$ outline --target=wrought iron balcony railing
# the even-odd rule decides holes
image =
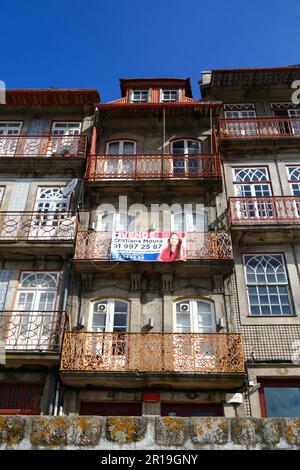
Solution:
[[[102,372],[156,372],[167,373],[178,372],[207,374],[211,373],[218,374],[238,374],[244,372],[244,361],[242,344],[240,334],[232,333],[212,333],[208,334],[194,333],[152,333],[146,334],[134,333],[65,332],[62,350],[61,371]]]
[[[210,259],[223,260],[231,260],[233,256],[232,251],[232,244],[229,232],[223,231],[213,231],[211,232],[191,232],[187,233],[187,259],[190,260]],[[109,260],[109,256],[111,243],[111,232],[103,232],[90,231],[86,232],[77,232],[74,260]]]
[[[112,180],[124,179],[129,180],[157,180],[206,179],[221,179],[221,170],[220,159],[217,154],[191,154],[187,155],[163,154],[138,154],[136,155],[91,155],[90,158],[87,173],[87,178],[89,181]]]
[[[6,351],[51,352],[59,352],[61,347],[62,333],[64,329],[65,321],[65,313],[61,311],[3,311],[0,315],[0,338],[4,346]]]
[[[0,242],[7,241],[12,241],[16,242],[21,241],[70,241],[74,239],[77,226],[77,218],[75,213],[67,212],[0,212]]]
[[[293,138],[297,137],[300,138],[300,118],[255,118],[233,119],[223,119],[219,120],[219,134],[221,140],[230,139],[255,139],[278,138]]]
[[[87,142],[87,135],[70,135],[62,136],[46,135],[4,136],[0,135],[0,157],[11,157],[24,158],[28,157],[41,158],[49,157],[66,158],[83,158],[86,156]]]
[[[292,196],[265,196],[263,197],[233,197],[229,199],[229,218],[231,225],[274,224],[300,224],[300,197]]]

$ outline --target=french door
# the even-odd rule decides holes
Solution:
[[[253,108],[253,110],[232,110],[224,112],[224,117],[229,121],[226,124],[226,130],[228,134],[235,137],[239,136],[243,137],[244,136],[254,136],[258,134],[258,129],[257,124],[255,120],[256,116],[256,112]]]
[[[199,175],[201,167],[200,152],[200,142],[196,140],[183,139],[172,142],[173,168],[173,176],[178,177],[182,177],[195,176]]]
[[[291,120],[292,131],[294,134],[299,135],[300,133],[300,109],[289,109],[288,112],[288,114],[292,121]],[[295,118],[297,119],[292,119]]]
[[[81,122],[54,122],[52,125],[51,134],[51,138],[49,144],[48,153],[47,151],[48,156],[57,154],[62,155],[76,155],[78,152],[78,138],[76,138],[81,132]]]
[[[209,336],[204,334],[216,332],[214,309],[213,302],[204,301],[195,299],[188,299],[175,303],[176,329],[176,333],[183,333],[175,339],[173,348],[175,369],[198,370],[212,370],[216,364],[216,359],[217,345],[214,343],[217,341],[215,336]],[[192,333],[203,333],[203,335],[191,334]]]
[[[34,211],[41,214],[35,214],[31,222],[30,235],[31,238],[42,238],[46,239],[57,238],[68,239],[73,237],[73,220],[66,214],[69,208],[69,197],[64,196],[61,188],[57,187],[49,187],[45,188],[39,188],[35,204]]]
[[[117,176],[126,178],[134,176],[136,168],[136,143],[132,141],[126,140],[119,140],[117,141],[109,142],[107,145],[106,152],[107,158],[105,168],[106,175],[113,177]]]
[[[18,145],[18,140],[16,136],[20,135],[21,130],[22,126],[22,122],[6,122],[0,121],[0,156],[9,157],[14,156]],[[11,136],[13,138],[8,138]]]
[[[10,335],[9,342],[13,341],[16,349],[35,349],[44,350],[50,347],[51,340],[53,330],[58,326],[54,324],[60,320],[54,317],[54,313],[56,304],[59,274],[55,272],[23,272],[19,289],[17,293],[16,301],[13,316],[10,327]]]

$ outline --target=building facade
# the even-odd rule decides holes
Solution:
[[[0,110],[1,272],[1,335],[5,358],[0,374],[0,412],[40,414],[209,416],[300,416],[299,350],[300,338],[299,256],[300,186],[300,105],[292,101],[292,83],[300,77],[300,66],[268,69],[216,70],[201,73],[201,100],[193,99],[189,79],[121,79],[121,98],[109,103],[102,103],[96,90],[62,90],[10,91]],[[162,238],[166,247],[157,259],[151,250]],[[135,250],[143,245],[143,256]]]

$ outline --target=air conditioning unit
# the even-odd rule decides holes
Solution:
[[[180,312],[189,312],[190,307],[189,304],[190,303],[182,303],[184,304],[180,304]]]
[[[107,305],[105,304],[98,304],[97,307],[97,312],[99,312],[103,313],[107,311]]]

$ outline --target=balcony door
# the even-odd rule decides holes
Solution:
[[[52,124],[51,135],[51,140],[50,138],[47,154],[49,156],[58,154],[63,156],[74,155],[78,154],[78,137],[81,131],[81,122],[55,122]]]
[[[257,220],[274,218],[275,214],[275,208],[272,199],[272,192],[270,180],[267,168],[258,168],[240,168],[234,170],[234,179],[235,195],[242,199],[239,201],[235,201],[234,212],[234,219],[236,218],[244,220],[259,219]]]
[[[174,356],[175,370],[210,370],[214,369],[216,362],[217,338],[213,335],[211,337],[206,333],[214,333],[216,330],[214,310],[214,304],[208,301],[193,299],[179,301],[175,304],[176,326],[176,333],[182,333],[182,335],[176,337],[173,348]],[[205,335],[196,334],[194,333],[202,333]]]
[[[245,103],[243,104],[228,104],[224,105],[224,116],[227,121],[226,124],[226,133],[230,135],[235,137],[254,136],[258,134],[258,129],[256,121],[255,122],[256,114],[254,104],[250,103]]]
[[[18,145],[18,140],[16,136],[20,135],[21,130],[22,126],[22,122],[6,122],[0,121],[0,157],[10,157],[14,156]]]
[[[8,342],[14,346],[13,349],[28,350],[46,350],[50,348],[51,337],[53,341],[53,330],[58,326],[53,324],[59,320],[54,318],[54,314],[56,303],[59,277],[59,273],[55,272],[50,272],[38,271],[36,272],[23,272],[20,282],[20,286],[17,293],[14,311],[10,327]]]
[[[180,140],[172,141],[173,168],[173,177],[186,177],[199,176],[201,167],[200,152],[200,142],[197,140],[184,139]]]
[[[30,238],[45,239],[57,238],[68,239],[73,237],[73,222],[71,219],[66,213],[69,209],[69,204],[70,202],[69,197],[64,195],[61,187],[47,187],[45,188],[39,188],[35,204],[34,211],[40,213],[33,216],[30,229]]]
[[[91,336],[91,340],[85,345],[85,357],[88,362],[97,360],[99,367],[108,370],[122,370],[127,360],[127,354],[126,333],[128,329],[128,320],[129,306],[128,302],[116,299],[109,298],[95,302],[92,307],[92,314],[88,326],[89,331],[93,332],[98,334]]]
[[[107,176],[113,178],[117,177],[121,178],[132,177],[135,175],[136,165],[136,144],[134,141],[126,140],[118,140],[107,143],[106,152],[107,157],[106,158],[105,172]]]
[[[300,135],[300,109],[289,109],[288,112],[288,114],[291,119],[291,125],[293,134]]]

